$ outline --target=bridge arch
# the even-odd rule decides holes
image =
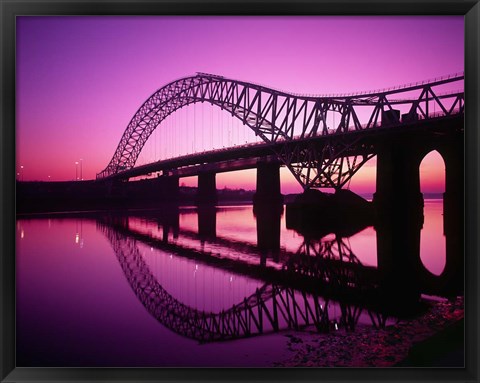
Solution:
[[[428,193],[444,193],[445,189],[445,174],[446,166],[444,156],[441,154],[442,150],[436,148],[431,150],[423,156],[420,161],[419,167],[420,173],[420,177],[421,189],[423,194]],[[440,176],[435,181],[432,177],[432,170],[435,176]],[[433,185],[434,189],[429,189],[428,183],[430,183],[431,188]],[[439,167],[433,170],[433,166],[437,166]]]
[[[373,269],[364,269],[347,244],[340,237],[326,244],[319,241],[301,246],[288,262],[282,272],[286,276],[297,275],[292,279],[304,278],[300,289],[285,282],[288,278],[280,282],[268,281],[250,295],[240,300],[237,305],[217,311],[207,311],[198,309],[188,305],[171,295],[159,282],[144,259],[138,243],[145,243],[143,238],[130,229],[128,217],[112,216],[97,219],[97,228],[106,236],[110,243],[126,278],[135,295],[150,314],[161,324],[180,335],[203,342],[221,341],[253,336],[289,329],[301,330],[305,327],[313,326],[320,332],[327,332],[333,328],[335,323],[342,327],[353,330],[362,312],[367,313],[375,327],[383,327],[387,318],[397,311],[383,310],[383,305],[378,300],[383,298],[375,291],[378,287]],[[331,317],[331,307],[337,303],[341,310],[340,317]],[[352,288],[362,291],[360,299],[350,299]],[[163,243],[161,247],[174,251],[175,246]],[[307,247],[311,248],[308,254],[316,256],[307,256]],[[310,287],[305,292],[306,282]],[[209,258],[202,260],[209,264]],[[231,264],[226,268],[231,272]],[[322,287],[325,282],[329,287]],[[185,254],[189,259],[192,255]]]
[[[399,148],[407,155],[403,159],[402,166],[409,168],[409,179],[414,179],[414,190],[420,191],[420,167],[426,156],[433,152],[437,152],[443,163],[445,171],[445,178],[443,198],[443,215],[442,226],[445,237],[445,265],[440,274],[432,273],[423,263],[421,257],[421,240],[423,221],[423,207],[421,205],[422,221],[417,229],[412,227],[415,221],[411,221],[409,230],[415,231],[414,247],[412,252],[415,256],[414,262],[419,271],[419,275],[426,290],[442,294],[459,293],[464,288],[462,283],[464,265],[463,242],[463,221],[464,213],[463,196],[464,186],[463,174],[464,166],[463,161],[464,155],[463,134],[458,133],[463,125],[463,119],[453,122],[444,121],[448,124],[454,124],[457,130],[453,130],[446,134],[439,134],[435,132],[426,133],[418,139],[403,142],[403,148]],[[414,200],[410,197],[405,199],[408,203]],[[403,211],[414,211],[411,207]],[[422,205],[424,201],[422,196]]]
[[[423,266],[431,273],[438,276],[442,274],[445,268],[446,262],[446,245],[444,232],[443,211],[443,194],[445,191],[445,162],[441,154],[437,150],[433,150],[424,156],[420,164],[420,179],[421,191],[424,197],[424,218],[420,238],[420,259]],[[441,204],[429,205],[429,193],[440,193]],[[429,210],[428,216],[426,213],[427,205]]]
[[[273,152],[289,169],[304,189],[315,187],[332,187],[338,190],[347,183],[364,163],[373,157],[372,143],[357,134],[351,135],[346,133],[409,124],[432,118],[449,117],[464,112],[463,91],[445,94],[435,93],[433,87],[463,81],[463,72],[429,81],[382,90],[344,95],[302,95],[290,93],[247,82],[229,79],[217,75],[198,73],[196,75],[179,79],[162,87],[146,100],[134,115],[124,132],[112,158],[106,168],[97,175],[97,179],[106,179],[133,168],[148,138],[166,117],[183,107],[195,103],[206,102],[225,110],[255,132],[265,143],[281,143],[272,148]],[[323,141],[305,145],[304,141],[319,136],[326,137]],[[432,106],[438,105],[439,113],[429,113]],[[409,98],[412,91],[418,91],[417,97]],[[407,114],[400,116],[400,110],[408,110]],[[331,118],[336,115],[340,115],[336,121]]]
[[[232,80],[227,80],[220,76],[201,74],[195,76],[187,77],[171,82],[159,89],[145,101],[132,118],[122,136],[111,161],[103,171],[97,175],[97,178],[103,178],[130,168],[134,166],[142,149],[150,136],[166,117],[178,110],[191,104],[207,102],[231,113],[233,117],[240,119],[244,124],[251,129],[266,142],[272,141],[273,136],[277,135],[285,137],[285,133],[265,118],[260,120],[259,95],[265,88],[251,84]],[[271,131],[271,138],[267,137],[267,130]]]
[[[463,136],[459,135],[447,135],[445,136],[432,136],[425,145],[418,159],[418,167],[428,154],[436,151],[442,159],[445,171],[444,181],[442,230],[445,237],[445,264],[443,269],[440,274],[433,273],[422,264],[422,277],[426,286],[435,286],[436,289],[442,289],[447,293],[457,293],[463,289],[463,284],[462,279],[464,266],[463,241],[463,228],[464,206],[463,202],[464,180],[463,175],[464,165]]]
[[[322,309],[317,297],[313,297],[311,304],[304,293],[302,302],[295,298],[295,289],[270,283],[266,283],[252,294],[230,308],[216,312],[207,312],[189,306],[177,300],[159,283],[142,256],[135,240],[123,236],[108,224],[96,222],[109,240],[126,278],[135,294],[151,315],[159,322],[171,330],[183,336],[203,342],[221,341],[247,337],[278,331],[283,327],[299,329],[313,325],[320,331],[328,331],[329,325],[328,309]]]

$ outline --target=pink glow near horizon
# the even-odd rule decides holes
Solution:
[[[23,180],[73,180],[76,174],[75,163],[82,159],[83,179],[93,179],[109,162],[126,127],[138,108],[157,89],[174,79],[200,72],[216,73],[227,77],[255,82],[297,93],[338,93],[381,88],[426,79],[464,70],[463,17],[383,17],[18,17],[17,22],[17,170]],[[224,173],[217,177],[217,186],[255,188],[255,171]],[[375,166],[364,166],[352,181],[351,189],[358,192],[374,191]],[[301,190],[292,176],[282,170],[282,192],[287,193]],[[444,163],[434,162],[429,177],[431,191],[435,191],[436,180],[444,171]]]

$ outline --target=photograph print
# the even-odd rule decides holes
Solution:
[[[16,17],[16,367],[460,367],[464,367],[464,16],[20,16]]]

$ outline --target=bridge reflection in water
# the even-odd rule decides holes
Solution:
[[[423,308],[419,302],[421,293],[447,295],[455,295],[461,288],[458,275],[452,278],[452,262],[448,262],[442,274],[438,276],[432,274],[421,264],[419,253],[421,223],[411,226],[411,240],[394,243],[399,237],[389,235],[381,227],[377,228],[378,267],[364,265],[355,254],[346,236],[339,233],[325,236],[326,233],[299,235],[297,251],[280,247],[280,227],[281,211],[273,215],[270,208],[267,216],[255,210],[256,228],[256,240],[249,234],[242,240],[216,234],[217,213],[223,209],[203,206],[186,212],[197,216],[197,230],[179,225],[180,211],[176,209],[161,213],[153,211],[137,212],[133,215],[110,215],[97,219],[97,226],[109,240],[130,286],[149,313],[170,330],[201,342],[228,340],[276,332],[287,329],[313,329],[324,332],[340,329],[353,331],[363,314],[375,328],[384,327],[389,318],[399,318],[413,315]],[[190,306],[169,293],[151,270],[138,247],[142,244],[224,270],[253,278],[260,282],[255,290],[230,307],[209,311]],[[408,247],[412,256],[399,258],[397,253]],[[338,310],[338,315],[332,315],[332,307]]]

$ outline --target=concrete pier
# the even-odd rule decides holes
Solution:
[[[254,212],[256,221],[257,237],[257,246],[261,253],[261,264],[265,266],[267,258],[271,258],[277,263],[279,259],[281,231],[281,218],[283,211],[283,207],[278,205],[264,204],[266,205],[258,205],[254,207]]]
[[[198,206],[197,212],[198,216],[198,233],[202,241],[203,240],[208,239],[212,239],[216,237],[216,209],[215,205],[202,204]]]
[[[198,187],[196,201],[197,205],[206,204],[217,204],[216,177],[216,173],[205,172],[198,175]]]
[[[280,162],[276,161],[259,160],[257,164],[256,189],[256,192],[253,199],[255,205],[264,204],[283,204],[283,198],[280,187]]]
[[[377,148],[377,188],[373,200],[376,212],[377,247],[378,255],[378,268],[385,277],[386,282],[392,287],[396,284],[406,286],[398,293],[405,295],[410,293],[407,286],[415,283],[406,284],[401,280],[406,275],[410,278],[420,278],[422,284],[431,290],[454,295],[463,293],[463,271],[464,267],[463,240],[463,220],[464,214],[463,197],[464,185],[463,172],[464,168],[463,157],[463,136],[459,134],[441,135],[426,134],[413,141],[408,137],[389,141],[384,140]],[[420,258],[420,237],[423,224],[423,196],[420,190],[420,166],[423,159],[432,150],[438,151],[445,162],[444,225],[444,232],[446,239],[446,266],[441,276],[434,276],[425,269]],[[394,275],[399,275],[399,280],[391,279]]]

